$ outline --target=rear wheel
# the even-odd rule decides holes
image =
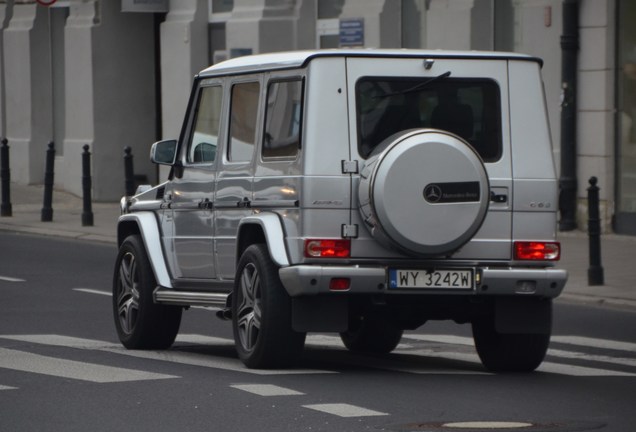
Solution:
[[[237,353],[245,365],[251,368],[274,368],[291,366],[301,354],[304,346],[305,334],[293,331],[291,324],[291,299],[280,282],[276,265],[271,260],[266,245],[256,244],[247,248],[241,257],[238,264],[232,301],[233,329]]]
[[[370,315],[364,317],[353,325],[348,331],[339,334],[345,346],[351,351],[367,353],[384,354],[389,353],[395,349],[399,343],[403,334],[403,330],[395,325],[390,320],[384,319],[376,315]]]
[[[146,251],[140,236],[134,235],[125,239],[120,248],[116,261],[113,283],[113,308],[115,324],[120,341],[128,349],[164,349],[170,347],[174,341],[179,329],[182,312],[180,307],[155,304],[153,298],[153,293],[157,285]]]
[[[478,319],[472,323],[473,336],[477,352],[484,366],[489,370],[495,372],[530,372],[535,370],[541,363],[545,357],[550,340],[550,333],[542,334],[528,333],[500,333],[496,331],[493,317]]]

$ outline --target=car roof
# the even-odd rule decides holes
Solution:
[[[272,70],[291,69],[303,67],[312,59],[324,57],[357,57],[380,58],[411,58],[434,59],[446,58],[451,59],[494,59],[534,61],[542,65],[542,59],[523,54],[506,52],[478,51],[419,50],[403,49],[326,49],[322,50],[292,51],[250,55],[230,59],[204,69],[198,76],[207,77],[223,75],[252,73]]]

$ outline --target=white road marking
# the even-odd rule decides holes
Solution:
[[[346,349],[340,337],[338,336],[319,334],[309,334],[306,338],[306,345],[312,345],[316,346],[323,347],[339,348]],[[407,349],[413,347],[408,344],[399,343],[396,349]]]
[[[1,338],[39,344],[67,347],[71,348],[96,350],[134,357],[233,371],[265,376],[270,375],[320,374],[339,373],[335,371],[307,369],[269,370],[248,369],[236,357],[225,357],[202,352],[187,352],[187,347],[180,344],[208,345],[212,347],[231,347],[235,342],[231,339],[192,334],[178,335],[176,346],[172,350],[158,351],[142,351],[128,350],[116,343],[58,335],[2,335]],[[407,335],[404,339],[445,344],[449,349],[437,347],[413,349],[411,345],[405,344],[399,346],[394,353],[405,355],[426,357],[432,359],[445,359],[482,365],[475,351],[465,347],[474,347],[472,338],[447,335]],[[417,374],[441,374],[487,375],[488,371],[445,369],[425,364],[419,365],[396,358],[388,357],[383,359],[361,356],[356,356],[342,362],[359,366]],[[544,361],[537,371],[574,376],[636,376],[636,373],[617,371],[606,369],[570,365]],[[636,359],[592,354],[553,349],[548,349],[548,355],[553,357],[636,367]],[[311,335],[308,339],[308,346],[344,348],[337,336]],[[590,344],[617,347],[612,342],[592,339]]]
[[[596,377],[603,376],[626,377],[634,377],[636,374],[632,373],[595,368],[591,368],[566,364],[547,362],[544,361],[536,371],[573,376],[581,376]]]
[[[18,278],[16,278],[5,276],[0,276],[0,280],[10,282],[26,282],[26,280]]]
[[[215,345],[234,346],[234,340],[230,339],[196,334],[179,334],[176,339],[176,342],[183,343],[197,344],[204,345]]]
[[[57,335],[0,335],[0,338],[15,340],[33,343],[83,349],[91,349],[139,358],[163,361],[246,373],[257,375],[289,375],[312,374],[323,374],[338,373],[333,371],[308,369],[268,370],[247,369],[238,358],[225,358],[204,353],[198,353],[178,351],[178,346],[171,350],[155,351],[146,351],[128,350],[119,344],[101,341]],[[226,345],[233,345],[233,341],[227,339],[213,338],[217,346],[219,341]],[[184,335],[186,340],[194,338]]]
[[[636,359],[592,354],[588,354],[554,349],[548,349],[548,355],[562,358],[583,360],[608,363],[632,367],[636,367]]]
[[[8,386],[0,385],[0,391],[5,390],[14,390],[18,388]]]
[[[470,346],[474,347],[474,343],[472,337],[465,337],[450,335],[427,335],[413,334],[403,335],[403,339],[408,339],[412,340],[421,341],[441,343],[459,345]]]
[[[356,417],[379,416],[384,416],[389,415],[388,413],[380,412],[344,403],[333,403],[329,404],[323,404],[303,405],[303,407],[341,417]]]
[[[261,396],[269,397],[272,396],[288,396],[303,395],[305,394],[291,389],[269,384],[236,384],[230,386],[233,388],[244,391]]]
[[[56,358],[10,349],[0,348],[0,368],[42,374],[46,375],[100,383],[119,382],[176,378],[175,376],[121,368]]]
[[[624,351],[631,352],[636,352],[636,343],[617,341],[577,336],[552,336],[550,340],[559,343],[605,349]]]
[[[73,288],[74,291],[82,292],[87,293],[113,297],[111,292],[86,288]]]

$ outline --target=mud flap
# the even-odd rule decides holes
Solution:
[[[495,300],[495,329],[497,333],[510,334],[550,334],[552,325],[552,303],[551,299],[541,298],[500,297]]]
[[[292,298],[292,327],[294,331],[301,332],[342,332],[347,330],[348,326],[348,302],[346,297],[342,296],[308,296],[304,297],[296,297]]]

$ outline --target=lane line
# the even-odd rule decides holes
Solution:
[[[176,376],[108,366],[51,357],[10,349],[0,348],[0,368],[79,380],[100,383],[122,382],[176,378]]]
[[[14,390],[18,388],[15,387],[0,385],[0,391],[5,390]]]
[[[389,415],[388,413],[380,412],[349,404],[343,403],[332,403],[330,404],[323,404],[303,405],[303,407],[345,418],[356,417],[381,416],[385,416]]]
[[[113,297],[111,292],[110,292],[92,289],[86,288],[73,288],[72,290],[74,291],[100,295]]]
[[[261,396],[269,397],[274,396],[287,396],[304,395],[304,393],[300,392],[290,389],[274,385],[268,384],[236,384],[230,386],[230,387],[247,392]]]
[[[5,276],[0,276],[0,280],[10,282],[26,282],[26,280],[18,278],[16,278]]]

